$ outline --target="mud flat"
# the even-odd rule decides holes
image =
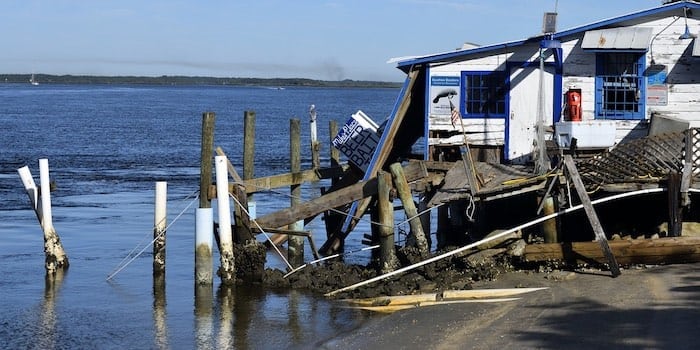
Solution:
[[[495,303],[452,304],[413,308],[373,318],[360,328],[313,346],[328,349],[352,348],[437,349],[497,349],[501,348],[538,349],[642,348],[649,349],[683,349],[697,347],[697,325],[700,320],[700,263],[660,266],[636,266],[624,268],[621,277],[611,278],[609,272],[586,268],[571,270],[560,270],[545,266],[538,271],[505,271],[493,280],[473,281],[472,288],[548,287],[547,289],[521,296],[518,300]]]

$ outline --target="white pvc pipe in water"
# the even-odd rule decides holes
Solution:
[[[197,208],[195,214],[195,280],[197,284],[213,284],[213,262],[212,258],[213,234],[213,208]]]
[[[50,183],[49,168],[48,159],[39,159],[40,174],[41,202],[41,225],[45,232],[49,230],[53,230],[52,217],[51,199],[50,192]]]

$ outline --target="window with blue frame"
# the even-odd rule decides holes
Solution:
[[[505,71],[465,71],[461,73],[462,98],[461,109],[462,117],[469,118],[502,117],[506,117],[506,101],[507,83]]]
[[[636,52],[606,52],[597,54],[595,87],[596,85],[595,107],[596,119],[615,119],[632,120],[644,118],[646,88],[644,74],[645,54]]]

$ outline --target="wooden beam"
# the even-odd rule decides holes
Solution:
[[[700,262],[700,237],[667,237],[656,239],[619,240],[609,241],[609,246],[617,261],[622,264],[647,264]],[[592,242],[555,243],[545,244],[532,244],[526,246],[523,256],[525,262],[565,261],[571,263],[607,263],[607,258],[600,249],[599,242]]]
[[[360,199],[369,197],[377,193],[377,177],[367,181],[357,183],[300,204],[294,208],[288,208],[262,216],[256,220],[259,225],[263,227],[280,227],[302,219],[316,215],[324,211],[344,205]],[[414,181],[427,176],[427,172],[420,162],[410,162],[404,170],[407,181]]]
[[[288,173],[253,179],[243,181],[247,193],[254,193],[264,191],[271,189],[285,187],[295,185],[299,185],[305,182],[316,182],[322,179],[326,179],[343,176],[350,167],[347,165],[307,170],[296,173]]]
[[[594,209],[571,155],[564,155],[564,164],[568,171],[569,176],[572,181],[587,215],[601,249],[606,258],[613,277],[618,277],[621,273],[619,267],[614,255],[611,250],[601,224]]]
[[[252,227],[252,232],[256,234],[260,234],[264,232],[267,233],[273,234],[290,235],[308,237],[311,235],[311,231],[303,231],[283,229],[271,228],[263,228],[261,229],[257,227]]]

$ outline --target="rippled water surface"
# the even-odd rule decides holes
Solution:
[[[323,144],[322,162],[328,162],[328,120],[335,119],[341,124],[359,108],[380,123],[389,115],[398,91],[393,89],[358,89],[203,87],[39,85],[0,85],[0,274],[0,342],[3,348],[263,348],[307,348],[340,332],[351,330],[368,315],[339,307],[321,298],[299,292],[263,290],[254,285],[222,290],[216,280],[213,287],[195,290],[193,279],[194,211],[199,181],[201,112],[216,112],[215,145],[223,147],[236,167],[241,167],[243,111],[253,109],[257,112],[256,137],[256,177],[288,172],[288,119],[297,117],[307,126],[309,104],[316,104],[319,120],[319,137]],[[52,194],[53,222],[70,259],[70,270],[52,280],[45,280],[42,233],[16,170],[27,164],[38,182],[40,157],[49,159],[51,177],[58,186]],[[167,273],[164,281],[152,280],[152,248],[146,245],[152,238],[155,181],[168,181]],[[255,196],[259,216],[289,203],[286,194]],[[105,280],[126,258],[144,251],[110,281]],[[305,197],[318,196],[320,183],[303,187]],[[318,219],[306,227],[322,236],[323,223]],[[268,267],[282,267],[279,257],[268,256]],[[306,126],[302,133],[302,144],[309,144],[309,132]],[[310,157],[307,151],[302,157],[303,167],[309,167]],[[349,242],[349,249],[359,246],[359,242]]]

